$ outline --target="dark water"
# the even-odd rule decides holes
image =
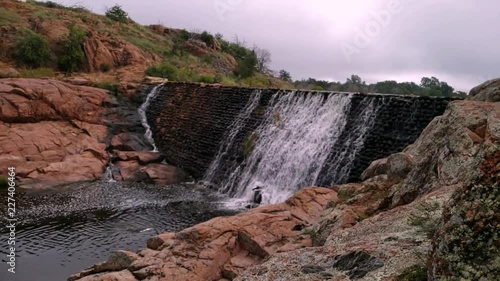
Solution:
[[[6,200],[5,194],[0,195],[0,206],[3,214],[0,220],[1,229],[0,252],[2,263],[0,267],[0,281],[53,281],[66,280],[70,275],[107,258],[113,251],[121,249],[135,251],[140,248],[144,248],[147,239],[159,233],[177,231],[218,216],[235,214],[237,211],[225,209],[224,198],[205,189],[190,185],[183,185],[167,187],[159,187],[139,184],[109,183],[90,183],[70,186],[63,189],[17,195],[17,218],[19,222],[16,231],[16,274],[7,272],[7,239],[8,231],[5,226]]]

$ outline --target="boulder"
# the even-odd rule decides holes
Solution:
[[[477,86],[472,89],[471,90],[469,94],[471,100],[477,101],[498,102],[500,101],[500,78],[496,79],[493,79],[485,82]]]
[[[105,141],[107,134],[107,129],[103,122],[103,117],[106,111],[103,105],[107,99],[107,95],[105,91],[93,88],[73,85],[53,80],[29,79],[2,79],[0,85],[0,174],[5,175],[7,168],[12,166],[16,167],[18,179],[22,187],[31,187],[36,188],[83,181],[90,181],[100,179],[108,161]]]

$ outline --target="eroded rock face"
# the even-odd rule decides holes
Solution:
[[[140,257],[131,263],[128,269],[138,280],[187,280],[198,281],[226,279],[233,279],[250,266],[260,264],[271,255],[311,245],[311,240],[301,235],[301,226],[314,224],[329,202],[336,202],[336,192],[332,190],[323,188],[308,188],[300,191],[284,203],[258,208],[245,213],[230,217],[219,217],[180,232],[162,234],[149,240],[147,249],[138,252]],[[100,280],[96,274],[85,277],[81,273],[75,277],[81,278],[72,280]]]
[[[99,179],[102,175],[104,168],[108,161],[105,140],[107,133],[107,129],[103,122],[106,109],[104,105],[108,102],[108,96],[105,91],[94,88],[77,86],[52,80],[30,79],[2,79],[0,85],[0,174],[6,175],[7,167],[16,167],[17,176],[23,187],[40,187],[60,184]]]
[[[395,206],[411,202],[417,197],[429,191],[444,185],[452,185],[460,183],[466,183],[480,176],[481,168],[485,152],[499,149],[500,133],[500,103],[492,103],[469,101],[456,101],[451,103],[443,116],[435,118],[422,133],[415,143],[406,148],[404,152],[409,155],[415,160],[415,164],[394,195],[391,204]]]

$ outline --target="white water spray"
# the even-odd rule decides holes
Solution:
[[[351,94],[338,94],[326,95],[315,93],[298,93],[294,91],[283,94],[278,94],[273,97],[264,118],[264,122],[257,128],[253,134],[250,153],[242,164],[234,170],[230,177],[223,182],[221,191],[229,194],[234,197],[250,200],[253,195],[253,187],[262,186],[263,204],[283,202],[300,188],[314,185],[333,146],[337,141],[346,124],[351,98]]]
[[[215,158],[212,162],[204,176],[204,180],[210,183],[213,179],[220,164],[222,157],[227,154],[234,144],[235,138],[241,131],[245,125],[251,114],[256,108],[259,104],[261,96],[261,90],[257,90],[252,93],[250,98],[244,108],[240,112],[228,129],[228,133],[221,142],[219,150]]]
[[[148,122],[146,113],[149,106],[152,100],[155,98],[163,84],[158,84],[160,85],[155,86],[152,90],[147,96],[145,102],[140,106],[138,110],[141,120],[141,122],[146,131],[144,137],[145,135],[146,140],[151,144],[153,148],[152,152],[158,152],[158,149],[155,144],[153,137],[151,128]]]

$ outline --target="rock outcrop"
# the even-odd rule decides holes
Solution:
[[[0,174],[6,175],[7,167],[16,167],[16,175],[23,187],[36,186],[43,186],[100,179],[108,160],[105,141],[107,134],[107,128],[103,121],[109,99],[107,93],[103,90],[87,87],[82,87],[52,80],[28,79],[1,79],[0,87]]]
[[[469,94],[471,100],[477,101],[498,102],[500,101],[500,79],[493,79],[482,83],[483,84],[477,86],[472,89],[471,90]]]
[[[498,269],[498,222],[499,206],[498,183],[500,176],[500,103],[469,101],[453,101],[444,115],[434,119],[415,142],[402,152],[374,162],[363,174],[364,182],[334,186],[330,189],[316,188],[303,189],[285,203],[262,207],[233,217],[217,218],[177,233],[162,234],[149,240],[147,249],[138,251],[139,258],[126,267],[115,269],[121,274],[132,274],[136,280],[385,280],[420,280],[429,277],[458,277],[464,279],[490,278]],[[109,272],[101,272],[97,265],[70,279],[75,280],[104,280]],[[473,258],[485,252],[489,252],[479,259]]]

